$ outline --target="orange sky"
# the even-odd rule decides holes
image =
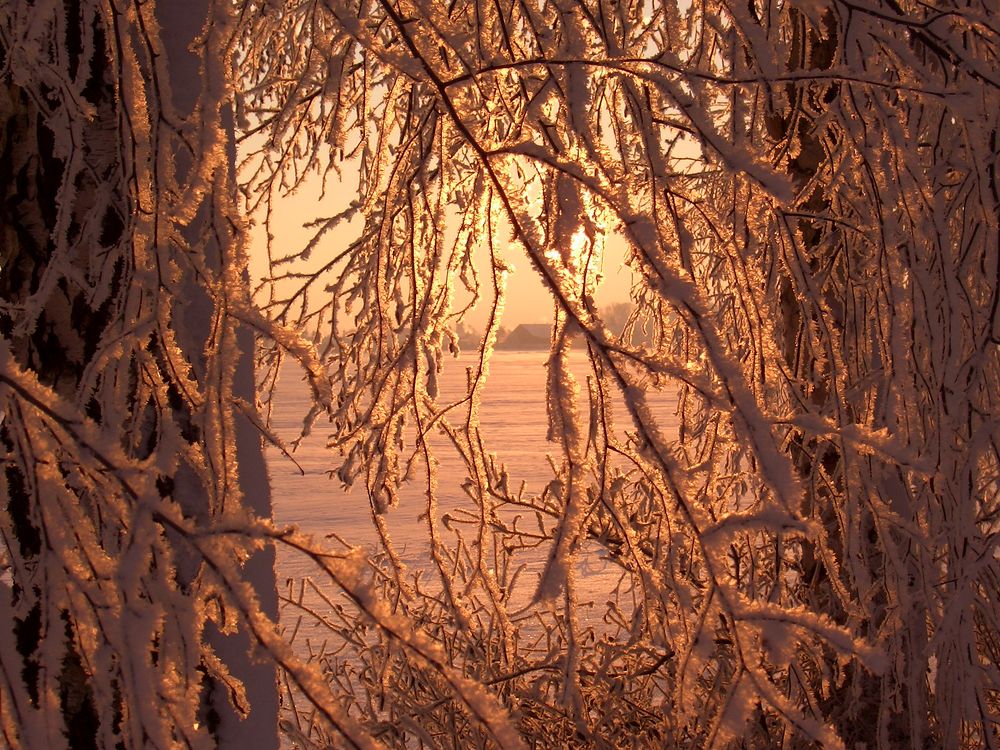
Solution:
[[[294,195],[276,200],[272,227],[274,254],[280,256],[301,248],[308,242],[313,234],[302,225],[319,216],[331,216],[343,210],[355,195],[356,185],[330,183],[325,196],[320,196],[319,179],[311,179]],[[508,278],[507,299],[502,324],[508,330],[522,323],[548,322],[552,320],[552,300],[520,246],[512,242],[506,260],[516,269]],[[619,237],[608,241],[602,274],[603,278],[596,295],[599,306],[628,299],[632,276],[624,261],[624,243]],[[318,264],[332,253],[341,252],[357,235],[361,225],[356,221],[328,234],[323,244],[314,252],[310,262]],[[250,231],[251,273],[255,279],[260,279],[266,268],[266,237],[261,221]],[[481,301],[467,318],[467,324],[480,331],[489,313],[488,303]],[[479,270],[485,274],[487,269],[483,262]]]

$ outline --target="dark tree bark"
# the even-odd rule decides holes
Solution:
[[[0,335],[11,351],[12,365],[57,397],[56,411],[106,439],[107,450],[122,450],[118,463],[145,467],[165,508],[176,504],[193,527],[208,532],[221,513],[211,486],[231,471],[199,473],[185,452],[206,452],[204,406],[182,392],[212,382],[209,329],[232,325],[193,264],[183,268],[179,283],[161,263],[173,238],[167,214],[151,237],[154,267],[142,267],[136,233],[152,199],[136,186],[151,169],[153,187],[171,155],[154,149],[145,162],[135,149],[145,127],[179,130],[175,153],[179,185],[193,182],[204,165],[199,150],[183,148],[214,96],[202,76],[210,67],[188,48],[210,20],[208,3],[167,3],[158,17],[159,33],[129,15],[137,10],[66,0],[50,19],[39,13],[36,24],[49,30],[33,68],[12,32],[0,40],[0,233]],[[53,549],[53,537],[75,533],[53,509],[54,500],[37,485],[39,466],[55,465],[68,491],[76,491],[84,537],[94,536],[96,547],[76,541],[86,563],[96,554],[121,563],[135,535],[138,516],[116,518],[104,505],[113,498],[76,477],[87,472],[61,444],[34,452],[35,430],[19,412],[47,406],[9,399],[0,435],[4,451],[5,540],[15,561],[3,628],[11,627],[22,667],[3,688],[7,700],[22,701],[26,714],[4,724],[8,744],[84,747],[144,746],[158,732],[174,741],[201,734],[223,747],[277,748],[277,695],[274,662],[250,658],[254,646],[245,622],[235,629],[199,622],[206,586],[204,557],[174,522],[153,526],[152,554],[140,560],[136,575],[147,576],[136,592],[118,591],[139,619],[164,617],[169,626],[131,654],[117,649],[113,635],[102,636],[102,608],[114,606],[116,572],[95,573],[62,565],[66,580],[49,578],[62,553]],[[230,117],[219,132],[228,166],[216,176],[180,235],[211,260],[210,271],[219,276],[238,268],[238,229],[230,224],[220,233],[219,206],[229,201],[235,217],[234,134]],[[173,680],[188,681],[187,693],[202,696],[186,726],[179,706],[137,705],[133,686],[124,684],[132,659],[166,664],[167,638],[202,640],[187,650],[196,655],[190,674],[166,675],[161,691]],[[249,518],[270,519],[270,498],[258,431],[229,400],[220,419],[231,421],[243,508]],[[146,59],[146,71],[153,79],[145,97],[173,91],[173,102],[152,102],[161,119],[146,124],[136,120],[135,79],[129,81],[122,37],[154,49],[162,38],[166,60]],[[263,545],[240,564],[240,574],[254,589],[262,615],[277,619],[273,546]],[[232,327],[231,368],[231,397],[254,405],[253,336],[249,329]],[[106,662],[102,669],[88,643],[92,626],[79,620],[79,601],[46,587],[75,586],[80,575],[82,596],[92,605]],[[173,300],[167,308],[136,314],[137,306],[156,294]],[[26,10],[0,4],[11,30]],[[103,491],[133,491],[123,472]],[[170,372],[179,355],[192,367],[189,376]],[[107,575],[109,601],[92,600]],[[173,430],[182,438],[173,448],[163,446]],[[171,609],[184,614],[171,626]],[[177,196],[163,195],[162,203],[177,202]],[[161,543],[172,539],[175,553]]]

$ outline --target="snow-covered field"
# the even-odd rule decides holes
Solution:
[[[540,492],[553,475],[547,456],[557,447],[546,441],[547,421],[545,403],[546,352],[495,351],[490,364],[490,372],[479,415],[488,450],[507,466],[512,490],[525,483],[525,494]],[[326,449],[326,433],[319,422],[293,455],[305,474],[273,448],[267,452],[276,523],[293,524],[318,538],[334,533],[350,545],[374,545],[376,536],[367,495],[360,483],[346,491],[338,479],[327,474],[335,465],[336,455]],[[420,517],[426,508],[422,473],[417,473],[403,487],[399,506],[389,511],[386,518],[394,544],[411,573],[428,566],[428,526]],[[290,367],[283,374],[277,391],[273,425],[280,438],[289,441],[295,438],[309,404],[309,391]],[[463,464],[441,439],[438,459],[439,511],[442,517],[470,504],[460,485],[466,478]],[[579,563],[579,601],[582,606],[590,600],[602,602],[617,579],[617,567],[586,554]],[[448,362],[440,384],[441,400],[460,397],[466,380],[466,368],[476,363],[469,355]],[[523,554],[522,594],[526,600],[532,593],[548,549],[544,547]],[[310,574],[308,563],[279,549],[278,585]],[[666,435],[675,434],[674,397],[665,395],[657,403],[658,415]],[[582,386],[586,383],[587,363],[583,354],[571,354],[574,372]]]

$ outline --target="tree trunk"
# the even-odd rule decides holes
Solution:
[[[210,625],[206,637],[232,674],[243,683],[248,703],[245,716],[233,707],[225,686],[210,680],[206,700],[218,722],[219,747],[276,749],[278,708],[277,675],[273,663],[251,659],[252,645],[245,628],[229,636]],[[157,17],[168,62],[174,110],[184,118],[197,117],[202,81],[201,56],[191,52],[210,14],[208,0],[190,0],[186,2],[161,2],[157,7]],[[268,478],[260,436],[255,426],[242,414],[236,421],[240,487],[246,507],[259,518],[270,519],[272,512]],[[202,362],[216,305],[191,269],[182,281],[184,292],[173,312],[185,321],[187,339],[179,342],[197,371]],[[263,612],[275,621],[278,615],[274,545],[269,545],[246,560],[242,571],[255,590]],[[254,334],[244,326],[237,334],[240,354],[235,376],[234,395],[253,405],[256,399],[253,364]],[[179,485],[189,489],[177,498],[186,512],[196,517],[205,515],[209,500],[193,475]],[[230,197],[236,201],[235,168],[236,155],[234,126],[230,111],[223,121],[230,164]],[[233,259],[225,256],[228,248],[214,247],[208,254],[216,270]],[[193,166],[183,153],[177,155],[176,168],[181,175]],[[207,220],[204,212],[212,209],[206,201],[194,222]],[[191,241],[195,241],[201,229],[194,225],[187,230]],[[181,471],[191,472],[185,465]],[[201,377],[208,377],[202,368]]]
[[[0,337],[9,345],[16,368],[32,374],[54,394],[55,405],[8,400],[0,435],[5,450],[3,526],[12,566],[11,588],[3,585],[0,628],[13,632],[16,654],[0,645],[0,660],[13,681],[0,685],[4,701],[24,709],[14,718],[4,711],[4,735],[8,745],[86,748],[128,746],[206,736],[220,747],[277,748],[277,684],[274,663],[254,659],[246,628],[223,634],[210,618],[192,634],[205,600],[203,563],[195,546],[167,525],[152,529],[149,554],[129,564],[126,559],[141,525],[140,501],[124,526],[105,507],[113,497],[83,487],[76,473],[90,471],[63,454],[64,441],[47,452],[29,427],[27,413],[35,408],[48,419],[72,409],[78,414],[64,425],[91,423],[99,438],[125,451],[121,460],[108,452],[101,458],[156,470],[155,488],[204,531],[226,510],[213,506],[205,476],[194,470],[183,443],[207,454],[197,415],[179,390],[203,387],[212,376],[209,332],[226,314],[193,263],[183,265],[172,308],[151,311],[175,340],[191,375],[166,375],[162,389],[148,387],[148,379],[168,370],[171,344],[156,326],[147,334],[150,316],[139,307],[169,286],[169,264],[160,265],[173,240],[164,220],[161,235],[153,234],[156,269],[144,266],[133,231],[145,221],[141,173],[162,170],[164,155],[153,150],[147,162],[141,152],[145,124],[136,119],[137,80],[129,78],[122,38],[163,47],[167,63],[148,66],[160,74],[144,95],[174,94],[151,130],[178,128],[190,135],[226,80],[205,86],[203,57],[188,48],[211,20],[208,2],[162,3],[157,29],[135,25],[137,9],[114,9],[66,0],[50,19],[39,12],[30,30],[52,35],[36,49],[56,62],[33,65],[24,48],[0,46],[0,215]],[[249,516],[269,520],[272,510],[260,438],[250,420],[236,414],[233,397],[254,406],[253,333],[236,327],[234,352],[223,367],[234,367],[230,398],[220,408],[233,421],[241,497]],[[235,139],[230,117],[221,130],[228,163],[179,234],[204,253],[211,272],[239,271],[238,230],[228,221],[219,233],[218,203],[227,201],[235,214]],[[197,657],[190,674],[167,674],[160,685],[146,684],[140,674],[133,689],[155,691],[192,684],[203,702],[185,725],[185,708],[167,693],[157,692],[165,705],[138,705],[125,685],[132,659],[155,672],[178,647]],[[239,573],[253,588],[261,611],[272,620],[278,618],[273,546],[267,544],[243,561]],[[117,605],[115,595],[122,600],[121,616],[142,623],[176,615],[179,629],[151,633],[148,651],[123,619],[121,638],[137,644],[132,654],[118,648],[101,615]],[[74,529],[58,513],[58,503],[38,485],[37,473],[54,464],[85,515],[87,529]],[[129,570],[90,574],[67,566],[64,553],[90,561],[102,553],[144,578],[136,592],[114,591],[115,581]],[[201,165],[180,149],[170,156],[179,185],[192,181]],[[79,602],[61,592],[79,583],[97,618],[97,630],[77,620]],[[0,17],[13,24],[26,20],[23,11],[0,1]],[[183,438],[174,455],[169,454],[165,422],[174,423]],[[109,601],[95,601],[91,588],[107,580]],[[138,342],[115,357],[106,355],[130,336]],[[190,636],[205,642],[192,648],[165,640]],[[108,639],[102,649],[90,650],[88,640],[95,633]],[[209,667],[198,654],[214,654],[222,665]],[[135,487],[123,471],[114,486]],[[85,546],[92,530],[103,550]],[[180,203],[183,196],[162,195],[162,204]],[[165,557],[161,534],[175,544]],[[53,84],[52,70],[62,75],[63,90]],[[1,38],[21,42],[24,34],[9,33]],[[65,552],[53,539],[68,536]],[[77,100],[66,92],[78,84]]]

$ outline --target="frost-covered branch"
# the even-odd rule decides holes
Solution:
[[[247,6],[242,29],[247,59],[246,104],[259,146],[247,160],[247,200],[270,216],[277,196],[340,170],[358,172],[357,196],[301,253],[284,251],[259,296],[266,313],[314,338],[331,379],[330,441],[343,483],[364,482],[385,553],[369,561],[397,615],[442,642],[454,665],[495,692],[527,739],[601,746],[630,741],[693,747],[826,745],[979,747],[998,744],[995,621],[997,462],[993,388],[997,379],[997,32],[986,5],[811,3],[401,2],[333,1]],[[514,491],[518,479],[493,460],[477,415],[502,306],[506,260],[519,252],[551,293],[555,309],[547,386],[553,478],[538,494]],[[320,627],[363,665],[357,675],[349,658],[328,661],[357,712],[388,741],[436,743],[456,729],[462,696],[382,629],[367,641],[349,618]],[[423,465],[433,583],[403,568],[384,524],[413,465]],[[635,278],[633,323],[646,326],[645,340],[612,331],[595,299],[595,268],[608,241],[623,243]],[[437,383],[472,299],[496,303],[464,395],[442,396]],[[599,631],[580,622],[574,581],[579,562],[598,554],[621,568]],[[442,513],[436,451],[457,454],[468,476],[459,510]],[[658,389],[678,392],[679,433],[667,434],[649,404]],[[518,578],[524,550],[542,550],[546,562],[537,587]],[[565,368],[573,350],[587,358],[587,388]]]

